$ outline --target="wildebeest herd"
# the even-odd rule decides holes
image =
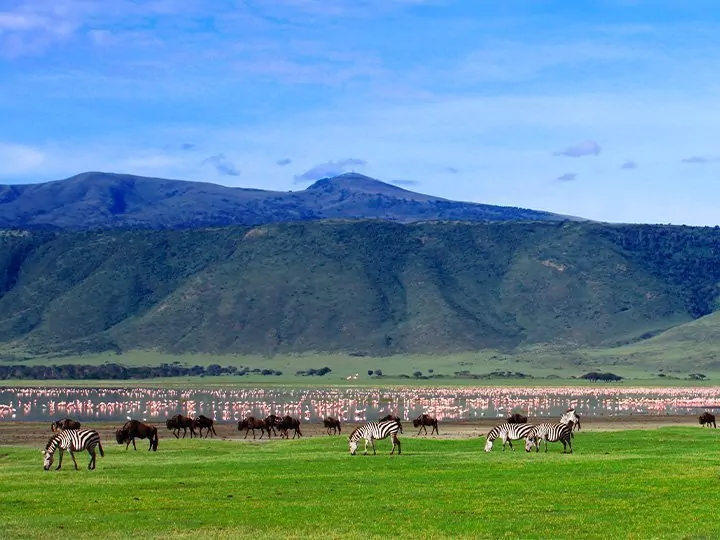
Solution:
[[[486,434],[485,452],[491,452],[495,439],[503,440],[503,451],[508,444],[513,450],[512,441],[525,439],[525,450],[529,452],[534,448],[537,452],[544,440],[546,453],[550,442],[562,442],[564,453],[572,449],[573,430],[581,428],[580,419],[574,408],[569,408],[561,417],[559,422],[545,422],[533,425],[528,423],[528,417],[515,412],[502,423],[494,427]],[[61,468],[63,452],[68,450],[77,470],[79,469],[73,452],[86,451],[90,454],[89,469],[95,469],[96,449],[104,456],[104,451],[97,431],[81,427],[80,423],[68,417],[51,423],[51,429],[54,433],[43,450],[45,470],[49,470],[54,460],[54,453],[59,449],[60,457],[56,470]],[[375,453],[375,441],[390,437],[392,442],[391,455],[397,449],[401,454],[401,443],[397,436],[402,431],[402,419],[394,415],[388,415],[375,422],[370,422],[354,429],[348,437],[350,453],[354,455],[361,439],[365,440],[365,455],[369,443]],[[251,431],[256,439],[256,430],[260,430],[260,440],[265,434],[269,438],[280,433],[280,438],[289,439],[289,431],[293,430],[293,438],[302,437],[299,419],[289,416],[270,415],[263,419],[251,416],[239,421],[237,425],[237,431],[245,431],[245,440]],[[217,435],[213,419],[203,415],[193,418],[178,414],[166,419],[166,426],[178,440],[182,429],[184,439],[189,429],[191,439],[195,436],[201,437],[205,429],[205,438]],[[150,442],[148,450],[158,451],[158,428],[132,419],[115,431],[117,444],[126,444],[126,451],[130,444],[137,450],[135,439],[146,439]],[[426,414],[422,414],[413,420],[413,427],[420,427],[417,436],[423,431],[427,434],[427,426],[432,427],[431,434],[439,432],[437,419]],[[336,418],[326,417],[322,423],[328,435],[341,434],[341,422]],[[700,426],[716,427],[714,415],[706,411],[699,418]]]

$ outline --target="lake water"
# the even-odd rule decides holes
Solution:
[[[186,389],[119,388],[20,388],[0,387],[0,421],[46,421],[67,416],[82,421],[123,421],[129,417],[150,421],[159,422],[176,413],[191,415],[205,414],[219,421],[236,421],[249,415],[262,417],[271,414],[296,416],[307,422],[320,421],[326,416],[335,416],[347,422],[374,420],[389,413],[396,414],[407,420],[425,412],[445,421],[456,421],[502,417],[517,409],[534,417],[557,417],[569,407],[575,406],[581,416],[672,415],[697,415],[705,409],[720,407],[720,387],[684,388],[635,388],[619,386],[523,388],[519,387],[395,388],[388,389],[356,388]]]

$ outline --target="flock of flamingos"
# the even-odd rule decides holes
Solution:
[[[650,388],[602,385],[595,387],[530,387],[366,388],[358,387],[336,388],[161,389],[149,388],[9,388],[0,388],[0,420],[41,420],[63,416],[106,421],[134,418],[154,422],[163,421],[177,411],[194,418],[201,413],[224,422],[238,421],[250,415],[265,418],[273,414],[282,417],[289,415],[306,422],[319,422],[329,415],[344,422],[362,422],[389,414],[413,418],[422,413],[432,414],[440,421],[461,421],[488,418],[503,418],[518,408],[537,418],[553,419],[570,405],[592,417],[643,415],[695,415],[699,408],[720,408],[720,391],[713,387]]]

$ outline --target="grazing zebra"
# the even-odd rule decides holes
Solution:
[[[573,453],[571,439],[573,425],[573,421],[571,420],[566,423],[544,423],[535,425],[526,437],[525,450],[529,453],[534,446],[539,453],[540,442],[545,440],[545,452],[548,452],[548,442],[562,442],[563,446],[563,453],[566,453],[568,445],[570,449],[569,453]]]
[[[369,442],[372,446],[374,456],[376,453],[375,444],[374,440],[380,440],[390,436],[393,444],[391,454],[393,454],[397,444],[398,454],[401,454],[401,443],[396,434],[401,430],[401,423],[392,419],[387,421],[371,422],[357,428],[349,435],[349,448],[351,455],[355,455],[358,445],[360,439],[365,439],[365,456],[368,452],[367,447]]]
[[[512,440],[524,439],[535,426],[524,423],[518,424],[516,423],[506,422],[496,426],[489,431],[486,436],[485,452],[491,452],[493,445],[493,441],[498,438],[501,438],[503,442],[503,452],[507,443],[511,449],[513,451]]]
[[[58,432],[50,438],[43,453],[44,455],[44,470],[49,470],[53,463],[55,450],[60,449],[60,455],[59,462],[56,470],[60,470],[62,463],[63,453],[66,449],[69,452],[77,470],[78,466],[73,452],[87,450],[91,457],[88,467],[91,470],[95,469],[96,457],[95,447],[97,447],[100,453],[101,457],[104,457],[104,451],[97,431],[89,429],[66,429]]]

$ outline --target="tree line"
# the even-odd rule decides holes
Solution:
[[[126,366],[114,363],[98,365],[82,365],[74,364],[29,366],[25,365],[0,365],[0,380],[8,380],[12,379],[23,380],[29,379],[42,380],[91,380],[95,379],[120,380],[197,376],[216,376],[229,375],[240,376],[251,375],[278,376],[283,374],[279,370],[229,366],[222,366],[215,364],[204,366],[196,365],[191,367],[171,364],[162,364],[158,366]]]

